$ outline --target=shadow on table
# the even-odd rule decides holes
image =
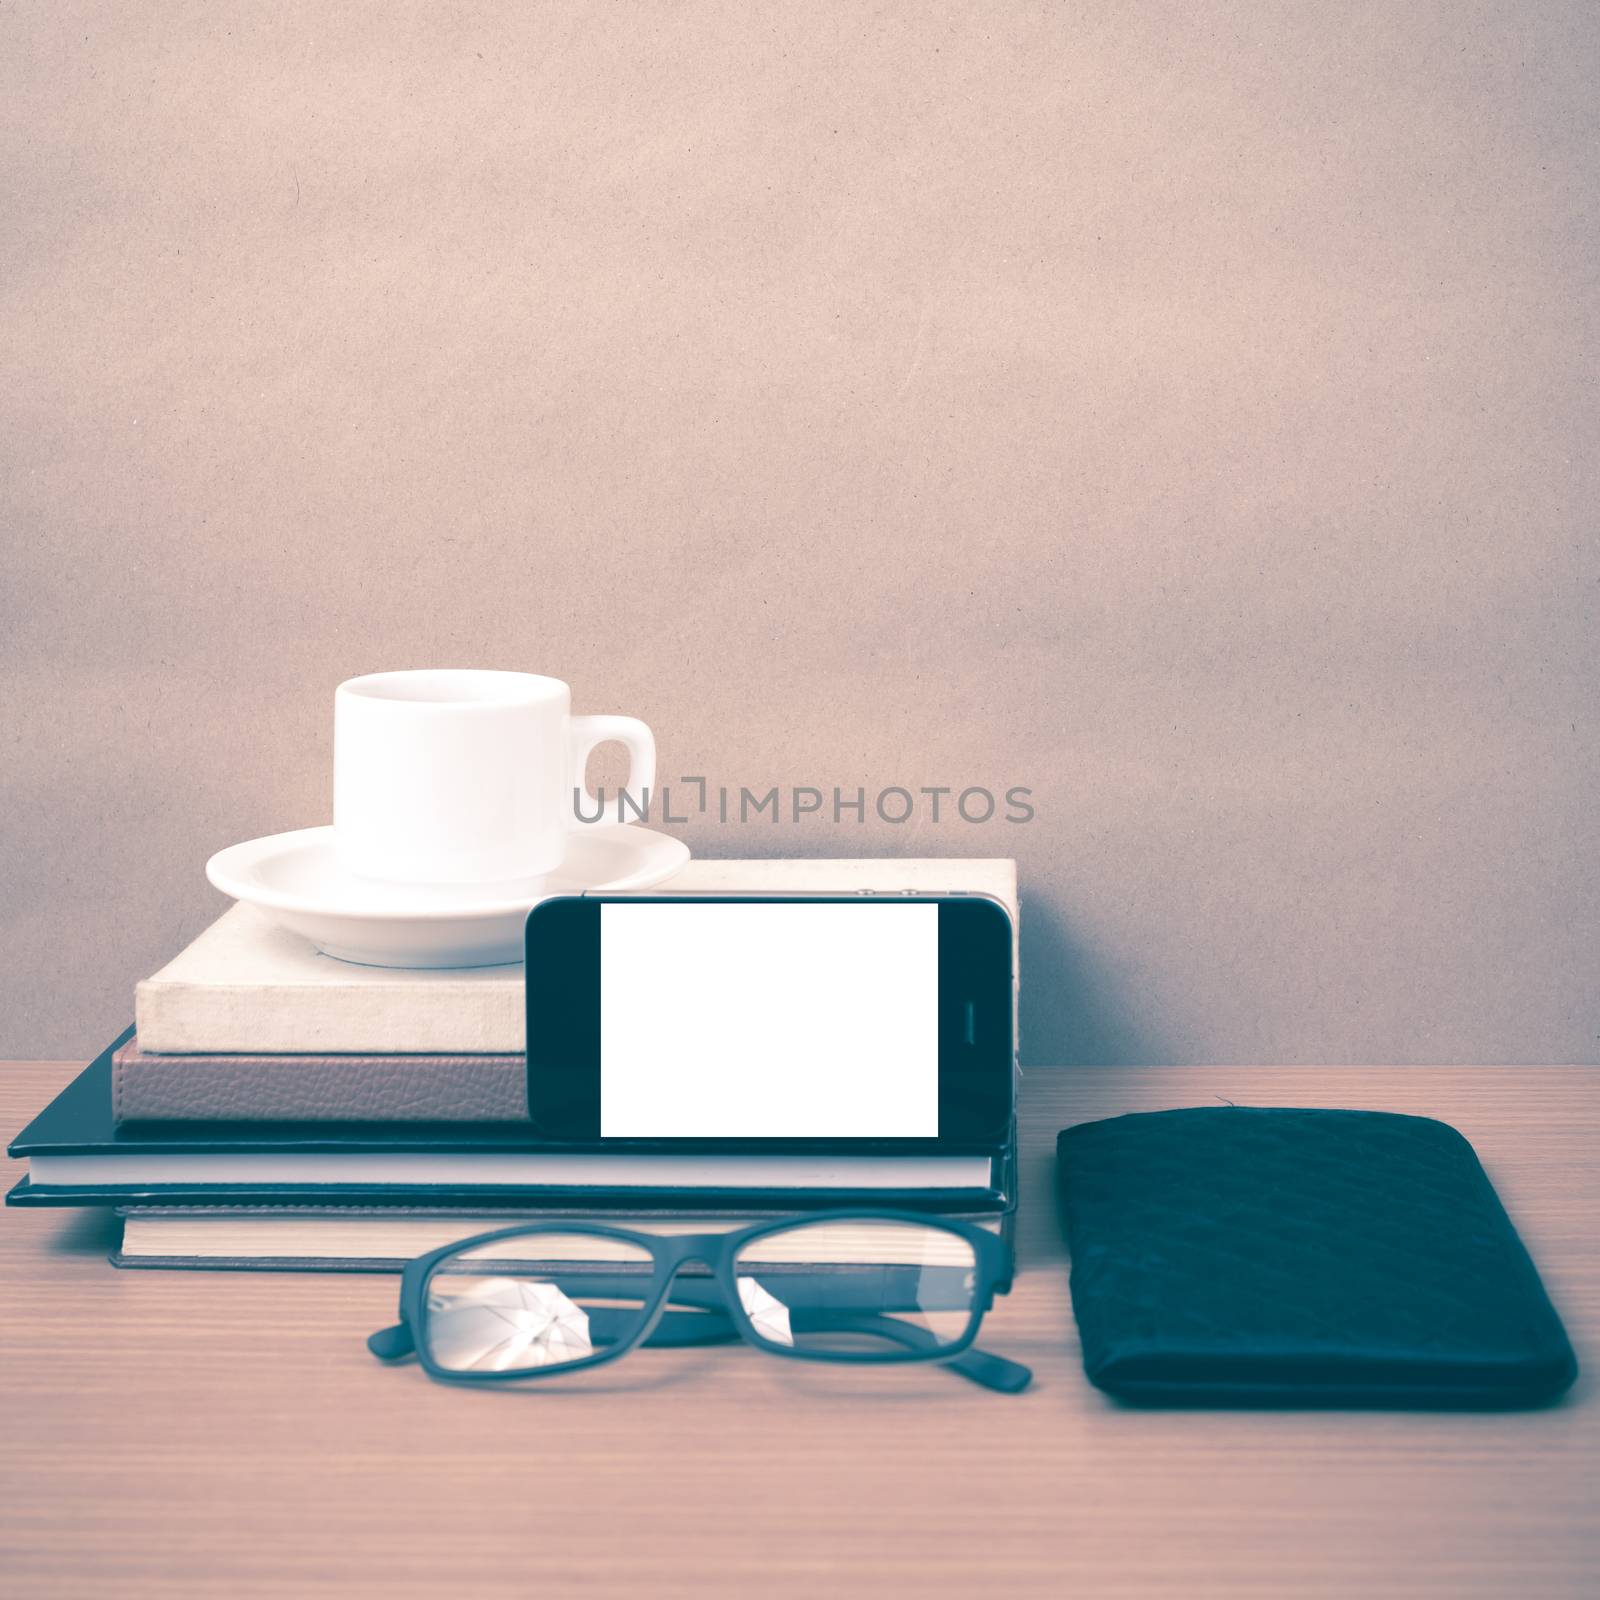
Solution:
[[[45,1252],[53,1256],[93,1256],[104,1258],[117,1248],[120,1241],[120,1222],[109,1207],[84,1207],[62,1212],[60,1226],[40,1242]]]

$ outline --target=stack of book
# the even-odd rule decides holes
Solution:
[[[890,1206],[966,1218],[1007,1234],[1015,1198],[1015,1141],[912,1156],[845,1144],[825,1154],[697,1154],[542,1143],[527,1118],[522,967],[419,971],[354,966],[325,956],[254,909],[236,905],[135,992],[136,1025],[91,1063],[9,1146],[30,1168],[8,1196],[9,1204],[113,1207],[123,1221],[119,1265],[395,1271],[413,1256],[474,1232],[545,1218],[584,1218],[657,1232],[706,1231],[800,1211],[847,1205]],[[1017,914],[1015,863],[1000,860],[696,861],[671,881],[670,893],[912,891],[989,893]]]

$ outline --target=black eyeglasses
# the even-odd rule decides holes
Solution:
[[[1002,1239],[972,1224],[894,1211],[835,1211],[710,1234],[654,1235],[594,1224],[556,1223],[510,1228],[475,1236],[416,1258],[403,1270],[399,1324],[371,1335],[367,1347],[386,1362],[416,1355],[430,1376],[447,1382],[489,1382],[546,1377],[614,1361],[638,1346],[703,1346],[740,1338],[770,1354],[807,1360],[858,1363],[938,1361],[990,1389],[1014,1394],[1031,1380],[1029,1368],[972,1347],[984,1313],[1011,1284],[1010,1250]]]

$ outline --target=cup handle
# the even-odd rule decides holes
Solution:
[[[572,716],[569,736],[575,801],[581,791],[581,815],[576,812],[569,818],[569,826],[583,826],[592,821],[603,821],[603,805],[586,789],[585,774],[588,757],[598,745],[613,740],[623,743],[628,748],[630,759],[628,777],[623,787],[628,795],[628,806],[637,816],[648,812],[656,775],[656,752],[653,734],[646,724],[636,718],[613,715]],[[619,809],[626,820],[635,820],[627,816],[619,798]]]

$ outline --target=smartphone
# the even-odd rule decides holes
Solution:
[[[528,1105],[531,1119],[545,1139],[646,1140],[702,1149],[791,1150],[849,1141],[910,1151],[993,1145],[1006,1136],[1014,1112],[1013,929],[1005,907],[984,895],[857,894],[778,896],[585,896],[548,899],[531,910],[526,927]]]

